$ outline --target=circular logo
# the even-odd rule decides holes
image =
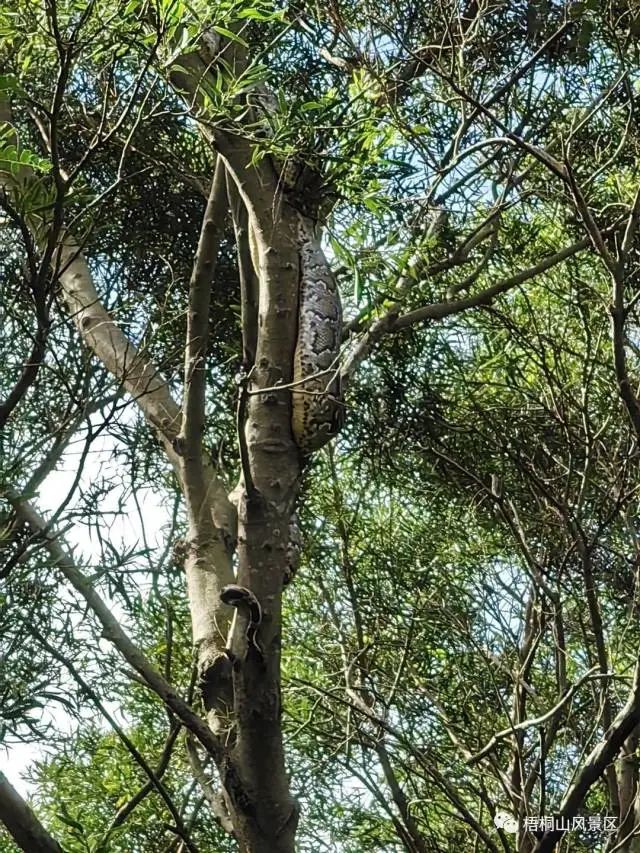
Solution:
[[[518,822],[512,815],[505,811],[501,810],[496,812],[494,819],[494,825],[498,828],[513,834],[517,833],[518,827]]]

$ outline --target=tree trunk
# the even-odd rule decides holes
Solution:
[[[616,763],[619,798],[619,820],[618,829],[615,835],[615,842],[610,847],[621,853],[640,853],[640,836],[638,790],[638,765],[637,752],[640,733],[637,727],[626,740],[623,747],[623,753]]]
[[[239,501],[238,526],[238,585],[255,595],[262,612],[255,636],[251,633],[250,616],[239,609],[231,638],[235,723],[234,740],[221,772],[241,850],[257,853],[290,853],[293,849],[299,808],[290,794],[282,740],[280,666],[281,644],[281,597],[285,574],[289,528],[300,472],[300,455],[291,432],[291,390],[277,390],[276,386],[291,383],[297,321],[300,266],[297,239],[297,214],[285,206],[276,220],[266,227],[254,224],[258,258],[254,258],[260,281],[256,362],[248,383],[247,419],[240,439],[244,446],[244,489]]]

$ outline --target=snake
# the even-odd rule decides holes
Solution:
[[[311,220],[299,212],[298,217],[298,247],[300,262],[298,325],[293,363],[292,408],[292,431],[296,444],[305,455],[322,448],[339,430],[343,420],[338,361],[342,327],[342,309],[336,281],[317,237],[315,228]]]

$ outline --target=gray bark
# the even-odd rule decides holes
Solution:
[[[64,853],[63,849],[53,837],[45,829],[29,806],[8,781],[4,774],[0,772],[0,819],[18,846],[27,853]]]

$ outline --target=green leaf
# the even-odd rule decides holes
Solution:
[[[20,89],[19,83],[15,75],[9,74],[0,74],[0,92],[14,92]]]
[[[238,19],[249,19],[263,22],[267,22],[279,20],[284,20],[284,13],[280,11],[266,12],[262,11],[256,8],[250,8],[239,11],[236,15]]]
[[[228,29],[220,26],[214,25],[213,30],[224,37],[232,41],[240,44],[244,47],[248,48],[247,42],[242,39],[239,35]]]

